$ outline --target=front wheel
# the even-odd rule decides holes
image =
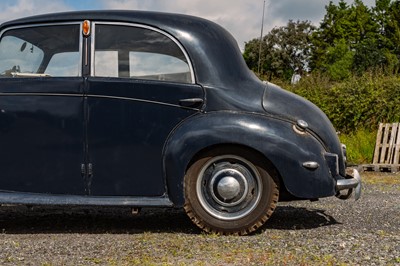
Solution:
[[[235,234],[244,235],[253,232],[265,223],[272,214],[276,206],[279,196],[279,190],[278,179],[272,170],[273,168],[269,163],[246,149],[238,148],[233,149],[221,149],[205,153],[190,166],[185,177],[185,211],[193,222],[202,229],[208,232],[213,232],[219,234]]]

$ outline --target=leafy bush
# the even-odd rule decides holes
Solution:
[[[360,77],[351,77],[344,81],[337,83],[333,83],[325,76],[314,72],[311,76],[305,77],[296,85],[284,85],[285,88],[297,94],[306,98],[321,108],[327,115],[334,125],[337,130],[344,133],[350,133],[362,128],[373,130],[377,128],[380,122],[400,122],[400,77],[396,76],[386,76],[382,74],[371,73],[367,73]]]

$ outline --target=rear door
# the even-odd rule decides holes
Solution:
[[[8,29],[1,32],[0,47],[0,190],[5,191],[57,194],[85,194],[85,187],[81,172],[81,165],[84,160],[83,80],[81,73],[81,28],[79,22],[70,24],[34,25]]]
[[[169,35],[158,30],[145,26],[126,24],[94,23],[92,41],[92,74],[88,81],[88,86],[86,91],[88,111],[88,151],[89,165],[92,170],[90,183],[91,195],[144,196],[142,197],[160,196],[166,193],[166,186],[163,168],[163,147],[170,133],[180,122],[199,111],[204,96],[202,87],[195,84],[192,68],[188,58],[181,46]]]

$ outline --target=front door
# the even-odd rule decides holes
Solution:
[[[83,81],[81,74],[81,57],[80,24],[36,25],[28,26],[6,30],[2,33],[0,43],[0,191],[7,191],[55,194],[85,194],[85,185],[81,172],[81,165],[84,159]]]
[[[92,51],[92,77],[89,78],[86,92],[88,111],[88,162],[92,172],[90,180],[90,195],[142,196],[160,196],[166,193],[165,177],[163,175],[163,149],[168,136],[178,124],[186,118],[198,112],[202,102],[203,90],[200,86],[194,84],[193,75],[189,60],[179,45],[168,36],[156,30],[145,27],[126,25],[113,25],[105,23],[94,23],[94,51]]]

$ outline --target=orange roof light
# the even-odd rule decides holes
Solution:
[[[82,32],[84,36],[89,36],[90,34],[90,22],[89,20],[85,20],[82,25]]]

